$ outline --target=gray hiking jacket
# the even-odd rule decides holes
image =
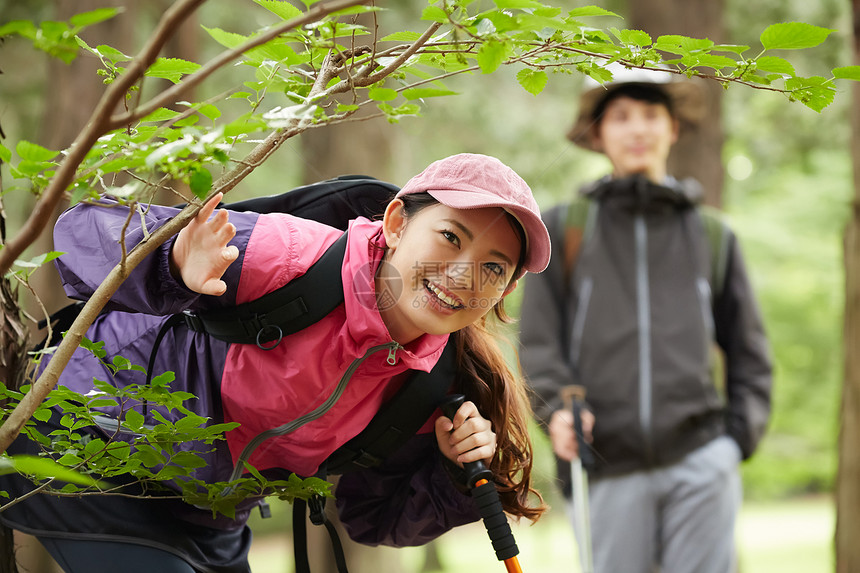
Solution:
[[[584,225],[574,224],[569,206],[558,206],[543,214],[553,240],[553,256],[547,271],[526,279],[520,324],[523,368],[533,389],[535,414],[545,428],[553,412],[563,407],[559,392],[564,385],[579,384],[587,388],[587,402],[596,416],[592,445],[596,461],[592,476],[614,475],[670,464],[721,434],[729,434],[738,444],[745,459],[751,456],[762,436],[769,417],[772,367],[762,321],[735,235],[721,224],[721,246],[711,244],[700,207],[701,188],[693,181],[682,184],[670,178],[663,187],[639,178],[612,180],[604,178],[583,191],[579,201],[591,201]],[[720,379],[715,382],[716,342],[724,355]],[[559,477],[566,481],[570,465],[559,463]]]

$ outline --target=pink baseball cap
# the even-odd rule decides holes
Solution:
[[[526,237],[526,253],[523,270],[536,273],[543,271],[549,263],[551,249],[548,231],[540,216],[540,210],[527,183],[513,170],[496,158],[479,154],[464,153],[451,156],[434,162],[407,182],[395,197],[414,193],[427,192],[443,205],[458,209],[500,207],[515,217],[524,229]]]

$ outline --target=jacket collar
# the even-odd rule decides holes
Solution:
[[[618,179],[607,176],[587,187],[581,192],[587,197],[615,207],[631,210],[642,211],[658,211],[668,209],[685,209],[693,207],[701,202],[703,195],[703,190],[700,184],[693,179],[687,179],[680,181],[669,175],[661,185],[651,182],[641,175],[632,176]]]

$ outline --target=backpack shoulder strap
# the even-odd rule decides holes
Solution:
[[[562,245],[564,286],[566,291],[569,284],[570,278],[582,248],[593,232],[599,206],[597,202],[581,196],[568,203],[560,205],[555,213],[555,220],[550,225],[554,227],[553,238]]]
[[[456,350],[453,343],[449,341],[441,357],[430,373],[414,371],[392,398],[383,405],[364,430],[332,454],[325,463],[326,473],[334,475],[379,466],[388,457],[415,435],[437,408],[448,393],[454,380]]]
[[[728,261],[730,232],[728,227],[721,217],[718,211],[712,207],[703,205],[698,207],[698,211],[702,220],[710,252],[710,279],[712,292],[715,300],[721,295],[726,278],[726,272]]]
[[[184,313],[185,323],[193,330],[206,333],[218,339],[232,343],[254,344],[264,349],[275,348],[283,336],[297,332],[318,321],[335,309],[344,299],[341,271],[347,238],[344,233],[306,273],[278,289],[254,300],[231,307]],[[284,193],[222,205],[229,210],[265,213],[285,213],[323,223],[333,227],[345,230],[350,220],[360,216],[372,217],[380,214],[399,188],[395,185],[371,177],[359,175],[347,175],[293,189]]]
[[[303,274],[278,289],[251,301],[231,307],[197,312],[186,311],[182,316],[190,329],[207,333],[215,338],[233,343],[255,344],[267,350],[277,345],[282,337],[299,331],[322,319],[338,306],[344,299],[341,271],[347,242],[346,232]]]

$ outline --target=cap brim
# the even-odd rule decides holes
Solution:
[[[452,208],[461,209],[470,209],[494,207],[502,208],[514,217],[521,225],[526,235],[526,255],[523,266],[524,271],[536,273],[544,271],[549,263],[551,250],[549,234],[540,217],[530,210],[512,201],[507,201],[494,194],[473,187],[469,190],[445,189],[427,189],[429,194],[442,204]]]

